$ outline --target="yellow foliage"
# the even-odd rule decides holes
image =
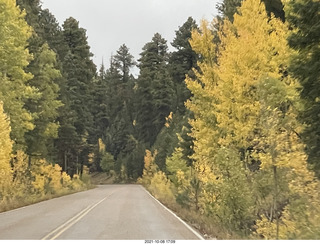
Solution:
[[[174,196],[171,189],[172,188],[171,183],[167,178],[165,174],[161,171],[156,172],[151,179],[150,184],[147,188],[157,199],[167,202],[174,202],[175,200]]]
[[[319,191],[319,183],[308,170],[303,144],[297,135],[304,128],[297,120],[297,111],[301,106],[298,92],[300,85],[288,75],[283,75],[289,64],[293,50],[289,49],[287,41],[288,26],[273,16],[268,16],[263,2],[255,0],[244,0],[232,23],[225,19],[219,35],[221,41],[218,58],[216,54],[216,47],[213,40],[213,31],[204,20],[200,26],[201,32],[194,31],[190,43],[194,51],[201,55],[203,59],[199,65],[201,72],[195,71],[197,79],[186,78],[186,83],[194,96],[185,104],[194,114],[195,119],[191,120],[195,154],[191,157],[195,160],[194,168],[202,185],[200,202],[204,209],[210,209],[224,222],[238,227],[248,224],[247,231],[255,215],[253,209],[256,201],[259,205],[256,210],[262,217],[257,221],[256,232],[266,238],[299,238],[319,235],[319,208],[320,204]],[[184,176],[180,171],[177,175],[182,182]],[[248,170],[252,162],[256,168]],[[276,215],[283,219],[276,220]],[[262,180],[255,178],[261,176]],[[253,190],[253,185],[258,188]],[[272,206],[271,210],[266,207]]]
[[[144,157],[144,166],[142,178],[138,179],[138,183],[142,184],[147,187],[148,186],[150,185],[152,177],[158,170],[158,168],[156,164],[155,163],[155,158],[157,154],[157,150],[156,149],[152,156],[152,152],[148,150],[146,150],[146,153]]]
[[[75,174],[74,176],[73,174],[72,182],[72,186],[71,184],[72,189],[78,191],[84,188],[84,184],[81,180],[79,175]]]
[[[30,178],[31,173],[29,169],[28,162],[28,156],[21,151],[19,149],[16,154],[13,161],[13,172],[14,176],[13,185],[14,197],[19,198],[24,198],[26,194],[30,194],[32,186],[31,181],[31,176]]]
[[[6,197],[10,188],[10,187],[12,180],[12,171],[10,165],[11,154],[12,148],[13,143],[10,138],[10,133],[11,129],[10,127],[10,123],[6,115],[3,110],[3,104],[0,100],[0,200]]]
[[[66,172],[62,172],[61,179],[63,188],[71,188],[72,184],[72,182],[71,178]]]
[[[101,138],[99,138],[98,141],[98,145],[99,153],[103,153],[102,154],[105,152],[106,148],[106,147]]]

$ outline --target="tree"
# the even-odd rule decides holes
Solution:
[[[233,22],[233,18],[234,14],[239,13],[237,12],[237,8],[238,8],[241,6],[242,0],[223,0],[222,2],[217,4],[217,8],[222,17],[223,18],[227,18],[232,22]]]
[[[12,181],[12,171],[10,163],[12,149],[13,143],[11,139],[10,138],[10,133],[11,129],[10,127],[10,123],[3,109],[3,104],[4,103],[0,102],[0,177],[0,200],[6,199],[8,197],[8,193],[10,189],[10,185]]]
[[[290,25],[293,30],[288,39],[290,47],[296,51],[292,57],[292,61],[290,65],[290,73],[299,80],[302,86],[301,96],[305,103],[305,108],[301,115],[301,122],[307,125],[306,128],[302,134],[303,139],[307,146],[308,161],[315,171],[318,177],[320,176],[320,166],[319,162],[320,152],[320,126],[318,117],[320,109],[319,102],[319,96],[320,92],[319,88],[320,80],[319,76],[320,64],[320,50],[319,46],[320,38],[318,34],[320,30],[320,20],[319,13],[320,5],[319,1],[307,0],[300,0],[298,1],[289,1],[286,11],[287,15],[286,17]]]
[[[237,9],[242,5],[243,0],[223,0],[222,3],[217,3],[217,8],[219,12],[223,19],[228,17],[229,21],[233,22],[234,18],[234,14],[238,14],[239,13]],[[269,15],[270,18],[272,12],[275,16],[281,18],[284,22],[285,14],[283,8],[284,7],[281,1],[282,0],[263,0],[261,1],[265,3],[266,9]]]
[[[60,66],[62,65],[61,63],[64,59],[65,55],[67,54],[69,49],[66,42],[64,41],[63,32],[63,31],[61,27],[55,17],[48,9],[45,9],[40,11],[39,15],[39,24],[42,29],[41,37],[48,43],[50,47],[57,55],[57,60],[59,64],[60,70],[62,70]]]
[[[35,53],[35,57],[34,62],[31,63],[29,67],[30,72],[34,75],[34,79],[30,80],[30,84],[38,90],[39,96],[37,99],[29,101],[26,106],[33,115],[34,119],[35,129],[32,131],[27,133],[26,138],[28,145],[28,155],[35,155],[43,157],[47,156],[48,152],[52,147],[53,139],[57,138],[59,125],[56,121],[58,114],[58,109],[63,105],[59,99],[58,101],[59,86],[57,83],[57,79],[61,77],[60,71],[56,67],[56,56],[54,52],[50,50],[47,44],[44,44],[40,49],[38,53]]]
[[[58,131],[58,124],[55,122],[58,115],[58,108],[62,106],[62,103],[58,99],[59,86],[57,81],[61,78],[56,59],[56,55],[49,47],[43,37],[44,35],[44,29],[40,22],[41,7],[39,0],[33,1],[19,0],[18,3],[21,9],[24,9],[27,13],[25,17],[29,25],[33,27],[32,35],[28,41],[29,45],[28,46],[30,52],[33,56],[33,59],[26,68],[27,71],[33,74],[33,78],[27,83],[31,86],[37,89],[38,96],[32,99],[28,99],[25,106],[31,113],[33,117],[35,126],[34,130],[26,133],[27,149],[27,154],[31,156],[36,156],[47,157],[49,152],[52,151],[52,140],[57,137]]]
[[[197,63],[198,57],[196,53],[192,49],[189,42],[191,35],[192,30],[198,29],[196,22],[190,16],[187,21],[176,31],[176,36],[172,43],[171,43],[174,48],[176,48],[176,51],[172,52],[169,59],[169,66],[170,74],[174,83],[176,91],[177,105],[177,111],[181,113],[185,112],[184,102],[189,99],[191,95],[184,82],[186,75],[193,76],[192,69],[197,67]]]
[[[214,61],[213,34],[204,23],[200,33],[193,33],[192,47],[204,57],[203,63],[199,64],[202,72],[197,74],[199,82],[188,79],[187,84],[194,95],[187,106],[194,112],[195,118],[191,123],[193,127],[192,134],[195,139],[195,153],[193,157],[196,161],[195,167],[204,189],[201,196],[207,208],[226,226],[235,230],[241,230],[248,233],[252,227],[252,222],[257,221],[256,232],[265,238],[303,238],[318,233],[317,214],[310,209],[317,209],[315,202],[319,201],[317,190],[319,184],[307,169],[303,148],[303,144],[298,136],[302,128],[297,119],[297,112],[301,107],[298,90],[300,84],[286,73],[291,52],[287,44],[288,27],[279,19],[269,17],[264,5],[254,0],[246,0],[238,10],[239,14],[234,15],[233,23],[225,19],[220,38],[222,43],[221,54],[218,58],[218,66]],[[313,214],[297,210],[304,207]],[[314,193],[304,194],[304,189]],[[298,212],[304,212],[296,216],[297,220],[293,217]],[[255,213],[259,213],[260,217],[256,220]],[[270,222],[267,228],[266,220]]]
[[[15,149],[21,148],[25,148],[25,141],[24,136],[26,132],[34,129],[33,119],[29,111],[27,111],[24,105],[27,99],[34,97],[36,93],[35,89],[28,85],[28,81],[32,78],[32,74],[25,72],[24,68],[28,65],[32,58],[27,49],[27,41],[31,35],[31,29],[24,20],[25,12],[21,12],[14,0],[6,0],[0,2],[1,15],[0,16],[0,96],[0,100],[3,101],[4,110],[10,118],[11,122],[11,137],[15,142]]]
[[[146,44],[143,48],[139,62],[140,74],[137,82],[136,99],[140,102],[137,102],[136,126],[137,126],[139,140],[151,147],[155,141],[157,135],[165,124],[165,119],[173,109],[175,106],[175,96],[173,83],[169,75],[167,67],[168,57],[166,40],[163,39],[160,34],[156,33],[152,39],[152,41]]]
[[[60,110],[59,123],[60,121],[59,137],[56,143],[59,154],[60,161],[63,162],[64,170],[69,169],[71,175],[76,172],[82,172],[83,166],[88,156],[90,149],[88,142],[89,135],[92,131],[93,121],[91,110],[92,101],[91,92],[92,81],[96,72],[96,68],[91,58],[90,48],[88,44],[85,30],[79,27],[78,21],[73,18],[68,18],[63,25],[63,39],[68,50],[66,54],[60,55],[60,59],[63,55],[62,63],[64,82],[60,84],[61,92],[61,99],[65,106]]]
[[[117,51],[116,55],[113,56],[115,63],[115,68],[117,68],[119,70],[122,77],[122,81],[123,83],[127,83],[129,79],[129,75],[130,69],[137,63],[134,61],[134,57],[129,53],[129,49],[128,48],[124,43]]]

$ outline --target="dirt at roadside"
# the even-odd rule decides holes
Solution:
[[[91,184],[95,185],[99,185],[112,184],[114,183],[114,177],[106,174],[107,173],[101,172],[90,173],[91,179]]]

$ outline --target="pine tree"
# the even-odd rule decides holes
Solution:
[[[189,99],[191,95],[184,82],[186,75],[193,76],[192,69],[197,67],[197,63],[198,57],[191,47],[189,41],[191,37],[191,33],[193,29],[198,29],[196,22],[190,16],[187,21],[176,31],[176,36],[171,44],[177,51],[172,52],[170,56],[169,63],[170,74],[175,85],[177,102],[177,109],[180,113],[184,113],[185,109],[184,102]]]
[[[230,21],[233,22],[234,18],[234,14],[238,14],[239,13],[237,9],[242,5],[243,0],[223,0],[222,3],[217,3],[217,8],[220,14],[223,19],[226,18]],[[284,22],[285,14],[283,8],[284,7],[281,1],[282,0],[262,0],[262,2],[264,2],[266,6],[266,10],[268,13],[270,17],[272,12],[276,17],[277,17],[281,18]]]
[[[61,92],[61,100],[65,106],[60,110],[59,123],[60,121],[59,137],[55,144],[59,153],[59,157],[65,171],[69,168],[71,175],[77,172],[82,172],[83,166],[87,159],[90,149],[88,142],[89,136],[92,130],[93,120],[91,111],[92,99],[91,87],[93,78],[96,72],[96,68],[91,58],[90,48],[88,44],[85,30],[79,27],[79,22],[73,18],[68,18],[63,25],[63,40],[67,48],[67,53],[59,56],[61,59],[63,57],[62,63],[64,82],[60,84]]]
[[[163,39],[160,34],[156,33],[152,39],[152,41],[146,44],[143,48],[139,62],[140,74],[138,78],[137,84],[136,97],[139,102],[137,105],[137,117],[136,121],[138,133],[138,139],[150,146],[154,143],[157,135],[165,124],[165,119],[173,109],[175,106],[175,96],[173,83],[169,75],[167,67],[168,56],[166,40]]]
[[[122,81],[123,83],[127,83],[129,80],[130,69],[137,63],[134,61],[134,57],[130,54],[129,49],[124,43],[123,45],[119,46],[121,47],[117,51],[116,55],[113,56],[115,63],[115,68],[119,70],[122,77]]]
[[[106,77],[106,72],[104,64],[102,64],[98,73],[97,77],[92,84],[93,87],[92,92],[93,101],[92,110],[93,120],[94,124],[92,134],[90,138],[91,143],[98,141],[99,138],[102,138],[102,140],[106,140],[105,135],[106,129],[110,126],[112,117],[110,109],[110,100],[111,95],[109,82]]]
[[[66,42],[64,41],[63,32],[63,31],[55,17],[48,9],[45,9],[40,11],[39,22],[39,24],[42,29],[41,37],[48,43],[50,47],[57,55],[57,60],[59,64],[60,70],[61,72],[62,70],[61,66],[62,64],[61,63],[64,59],[65,55],[67,54],[69,49]]]
[[[320,143],[320,134],[319,113],[320,109],[319,102],[319,96],[320,92],[319,88],[320,80],[320,50],[319,45],[320,39],[319,35],[320,27],[320,20],[319,13],[320,5],[319,1],[307,0],[301,0],[299,1],[289,1],[286,11],[287,15],[287,19],[293,29],[291,34],[288,39],[290,47],[297,51],[295,53],[292,57],[292,61],[290,65],[291,74],[299,80],[302,86],[301,96],[305,103],[305,110],[301,115],[301,122],[306,124],[307,126],[302,135],[303,139],[307,146],[308,160],[316,172],[318,177],[320,177],[319,151]]]

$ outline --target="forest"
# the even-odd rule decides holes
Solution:
[[[107,67],[103,64],[98,68],[93,61],[85,30],[76,19],[70,17],[61,25],[50,11],[42,8],[40,0],[0,0],[0,210],[4,211],[24,202],[28,204],[51,196],[90,188],[90,174],[103,171],[116,183],[139,183],[146,187],[153,195],[172,209],[178,209],[184,217],[197,224],[202,231],[220,238],[281,239],[320,239],[320,233],[320,0],[224,0],[217,4],[219,14],[212,20],[203,20],[198,24],[191,16],[177,28],[174,40],[170,44],[158,32],[142,47],[139,60],[135,60],[126,44],[120,44]],[[131,72],[135,66],[140,70],[136,78]],[[169,44],[175,51],[169,52]]]

